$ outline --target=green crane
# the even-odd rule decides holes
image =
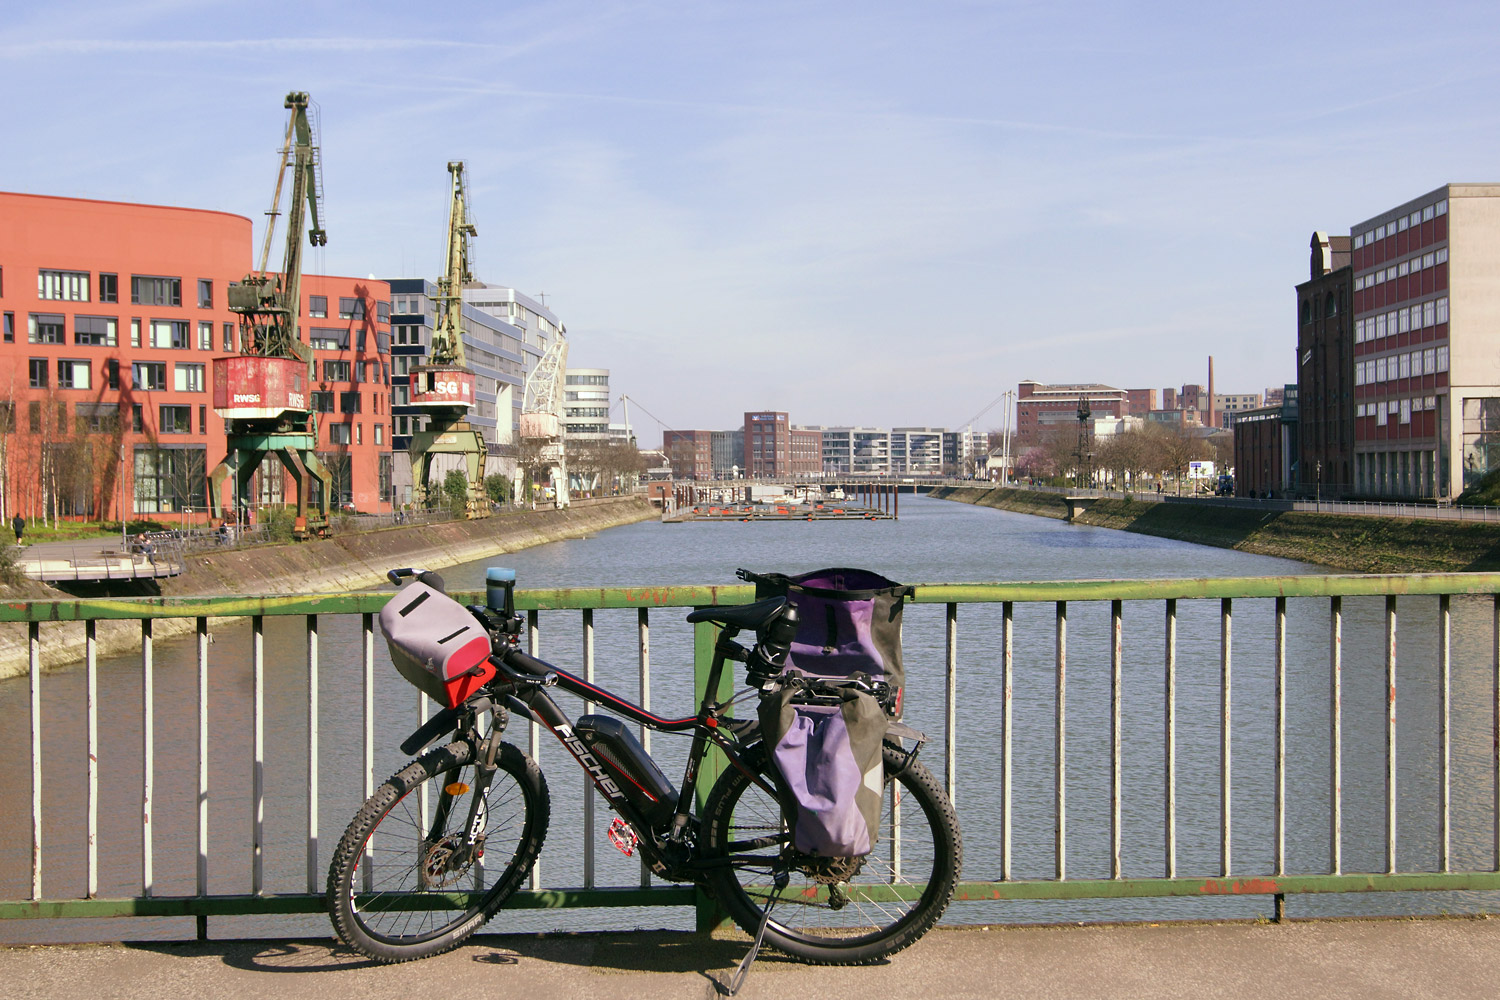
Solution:
[[[467,421],[468,412],[476,403],[475,390],[476,374],[467,367],[462,337],[462,291],[473,278],[469,264],[469,238],[478,234],[468,218],[463,162],[450,162],[451,187],[445,274],[437,281],[437,324],[432,337],[428,362],[410,370],[410,404],[424,409],[427,426],[412,434],[410,450],[415,496],[423,504],[433,488],[429,482],[435,458],[441,454],[460,457],[467,480],[466,517],[487,517],[491,510],[483,489],[484,468],[488,450],[482,434]]]

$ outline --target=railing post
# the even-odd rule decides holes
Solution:
[[[1221,812],[1220,875],[1227,878],[1231,872],[1232,842],[1232,742],[1231,735],[1232,711],[1232,601],[1225,597],[1221,602]]]
[[[719,625],[711,622],[699,622],[694,625],[694,675],[695,709],[708,696],[721,703],[732,695],[734,679],[730,670],[726,669],[720,679],[717,692],[709,693],[708,687]],[[725,766],[721,752],[711,747],[703,759],[697,779],[695,806],[702,817],[708,794]],[[720,905],[700,887],[695,889],[696,907],[696,930],[701,933],[708,933],[725,924],[728,918]]]
[[[307,741],[307,809],[306,864],[307,891],[314,894],[319,891],[320,872],[318,868],[319,722],[319,625],[317,615],[306,615],[307,641],[308,700],[307,705],[308,736]]]
[[[1123,653],[1122,612],[1123,602],[1117,599],[1111,602],[1111,756],[1110,767],[1111,777],[1110,800],[1111,848],[1111,879],[1123,878],[1121,851],[1122,829],[1121,815],[1122,783],[1122,692],[1123,686],[1122,665]]]
[[[1011,880],[1012,806],[1013,787],[1012,774],[1013,716],[1013,602],[1003,602],[1002,661],[1003,701],[1002,710],[1002,756],[1001,820],[1002,838],[1001,880]]]
[[[197,806],[196,810],[197,856],[195,884],[196,896],[208,895],[208,802],[209,790],[208,767],[208,645],[209,641],[208,618],[199,616],[196,620],[198,701],[197,699]],[[195,917],[196,935],[199,940],[207,940],[207,916],[200,914]]]
[[[153,619],[142,619],[142,742],[143,764],[142,805],[142,896],[150,897],[154,891],[153,852],[154,744],[154,654],[152,629]]]
[[[957,673],[957,602],[948,602],[946,606],[946,720],[945,743],[945,786],[950,802],[957,808],[956,791],[956,755],[957,737],[956,733]]]
[[[253,690],[252,727],[252,894],[258,896],[263,893],[264,838],[264,619],[260,614],[252,617],[252,686]]]
[[[1066,653],[1067,607],[1065,601],[1057,601],[1056,605],[1055,742],[1055,877],[1060,881],[1066,879]]]
[[[31,898],[36,901],[42,898],[42,775],[41,714],[40,623],[32,620],[28,625],[28,654],[31,784]],[[1496,619],[1500,622],[1500,610]]]
[[[1164,652],[1165,666],[1165,753],[1164,768],[1165,854],[1164,873],[1167,878],[1176,878],[1176,752],[1175,738],[1176,718],[1176,638],[1177,612],[1175,599],[1166,599]]]
[[[1330,598],[1330,722],[1330,873],[1341,874],[1342,807],[1342,659],[1342,620],[1341,597]]]
[[[1396,637],[1397,622],[1396,611],[1396,597],[1390,594],[1386,599],[1385,625],[1386,629],[1386,784],[1386,872],[1392,874],[1396,872],[1397,802],[1396,719],[1396,670],[1397,660]]]
[[[86,637],[86,688],[85,701],[87,736],[87,898],[96,898],[98,887],[98,770],[99,766],[97,672],[97,640],[95,619],[85,621]]]
[[[1440,678],[1440,697],[1441,787],[1441,833],[1439,863],[1439,871],[1445,873],[1451,870],[1450,848],[1451,836],[1451,731],[1450,727],[1451,665],[1450,625],[1451,619],[1451,604],[1449,594],[1439,596],[1438,651]]]

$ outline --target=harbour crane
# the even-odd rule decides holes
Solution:
[[[524,466],[531,465],[546,470],[555,490],[555,504],[561,508],[569,506],[568,479],[562,417],[563,389],[568,347],[565,337],[559,332],[554,337],[526,380],[520,426],[520,434],[523,459],[517,473],[525,471]]]
[[[327,531],[331,477],[317,457],[317,420],[309,402],[314,373],[312,348],[301,338],[298,322],[301,298],[303,225],[314,248],[327,244],[319,217],[320,163],[315,131],[308,115],[309,96],[304,92],[291,92],[283,104],[290,112],[271,209],[258,268],[226,291],[228,308],[240,316],[235,355],[213,359],[213,405],[226,427],[226,457],[210,474],[210,502],[214,518],[225,518],[230,511],[242,525],[253,502],[249,491],[253,476],[267,458],[274,456],[292,477],[296,494],[295,536],[302,538]],[[291,192],[283,265],[279,273],[266,269],[287,172],[291,172]],[[309,518],[309,507],[316,501],[316,514]]]
[[[432,336],[428,362],[410,369],[410,403],[426,412],[426,426],[412,435],[410,451],[416,500],[424,504],[433,490],[430,480],[434,459],[440,455],[459,456],[467,479],[466,515],[469,519],[488,516],[490,511],[483,485],[483,473],[488,450],[482,434],[467,421],[469,411],[476,403],[476,374],[467,366],[462,336],[462,291],[473,278],[469,263],[469,238],[478,234],[468,217],[464,163],[456,161],[447,164],[451,179],[447,250],[444,276],[437,281],[437,323]]]

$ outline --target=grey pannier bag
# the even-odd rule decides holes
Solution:
[[[781,778],[785,795],[791,800],[792,844],[797,851],[825,858],[857,858],[869,853],[877,843],[884,784],[883,743],[889,721],[879,702],[869,693],[847,686],[790,678],[779,691],[764,696],[758,709],[763,741]]]
[[[388,643],[393,664],[405,679],[446,708],[456,708],[496,675],[494,666],[489,663],[491,641],[487,632],[469,611],[444,593],[418,581],[403,586],[380,612],[380,624]]]

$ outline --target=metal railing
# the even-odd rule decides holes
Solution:
[[[942,654],[944,670],[927,678],[929,703],[943,702],[947,719],[935,735],[927,761],[943,778],[971,844],[960,900],[1057,900],[1179,896],[1270,895],[1279,915],[1287,894],[1404,890],[1500,890],[1500,573],[918,585],[914,604],[941,608],[941,641],[930,628],[921,641]],[[136,915],[197,916],[200,936],[210,915],[308,913],[323,910],[319,791],[343,784],[371,795],[376,783],[376,683],[400,685],[392,670],[377,671],[376,615],[391,594],[48,602],[0,605],[0,619],[26,628],[29,645],[30,844],[0,844],[0,852],[31,851],[26,898],[0,901],[0,919]],[[139,893],[100,898],[98,624],[135,619],[140,626],[141,753]],[[247,620],[250,654],[250,877],[237,893],[209,891],[210,620]],[[83,622],[87,650],[81,711],[86,734],[73,759],[83,770],[85,884],[81,899],[48,895],[48,847],[58,831],[43,828],[41,643],[52,622]],[[183,895],[157,894],[154,839],[186,831],[163,831],[155,814],[155,625],[161,619],[189,619],[196,656],[196,797],[190,820],[196,852],[195,892]],[[266,892],[266,624],[284,617],[301,618],[306,650],[305,892]],[[1434,787],[1418,793],[1436,804],[1435,864],[1398,864],[1397,601],[1415,601],[1432,645],[1417,660],[1433,724],[1416,735],[1434,744]],[[530,649],[540,654],[542,612],[580,612],[584,676],[593,677],[595,612],[632,609],[640,701],[652,700],[651,610],[742,603],[754,595],[748,586],[518,591],[518,605],[528,612]],[[1363,728],[1360,762],[1384,781],[1377,826],[1381,861],[1361,872],[1347,871],[1346,748],[1356,727],[1346,720],[1346,600],[1361,602],[1365,646],[1379,640],[1379,722]],[[549,888],[541,866],[509,905],[528,908],[697,904],[701,926],[713,919],[711,906],[692,888],[652,885],[644,873],[617,885],[597,885],[591,795],[581,797],[585,831],[580,884]],[[1479,809],[1486,860],[1463,871],[1454,861],[1451,624],[1455,598],[1484,632],[1465,660],[1466,687],[1482,722],[1459,789],[1470,835]],[[326,620],[353,615],[359,640],[345,689],[359,716],[360,753],[329,753],[320,736],[319,680]],[[1252,871],[1235,862],[1235,809],[1247,801],[1233,765],[1247,714],[1267,720],[1271,781],[1248,810],[1269,815],[1271,849]],[[1026,810],[1051,821],[1050,878],[1018,860],[1017,768],[1050,763],[1050,788],[1027,800]],[[1149,861],[1126,860],[1125,746],[1134,760],[1151,759],[1163,811],[1134,849]],[[1299,612],[1296,684],[1326,693],[1328,729],[1288,733],[1288,602]],[[1185,844],[1179,839],[1184,768],[1203,774],[1211,759],[1217,766],[1218,821]],[[1068,795],[1095,768],[1074,769],[1069,752],[1101,734],[1070,719],[1070,694],[1108,731],[1098,756],[1100,801],[1084,798],[1085,828],[1069,830],[1077,801]],[[1326,857],[1315,866],[1288,864],[1287,816],[1322,809]],[[1322,793],[1288,797],[1289,745],[1327,751]],[[1258,649],[1233,641],[1239,601],[1271,610],[1271,623]],[[1270,666],[1268,699],[1242,707],[1236,657]],[[960,731],[961,683],[987,683],[981,727]],[[960,669],[959,611],[989,623],[966,643],[983,646],[982,664]],[[691,633],[696,685],[701,694],[713,646],[713,625],[699,624]],[[1192,709],[1198,732],[1191,759],[1183,753],[1183,684],[1188,681],[1211,712]],[[1125,702],[1152,701],[1161,741],[1126,726]],[[1124,620],[1151,620],[1158,610],[1163,627],[1126,657]],[[1038,722],[1017,722],[1019,673],[1024,666]],[[1080,840],[1105,845],[1106,866],[1091,849],[1081,877],[1072,868]],[[967,767],[981,758],[1000,767],[975,784],[960,784]],[[1069,620],[1091,637],[1083,667]],[[909,690],[916,625],[907,618]],[[1181,652],[1189,645],[1196,673],[1185,678]],[[530,725],[529,750],[538,755],[540,732]],[[381,746],[406,735],[383,731]],[[1158,875],[1138,873],[1159,858]],[[1179,636],[1182,622],[1205,627]],[[1018,618],[1034,627],[1017,636]]]

